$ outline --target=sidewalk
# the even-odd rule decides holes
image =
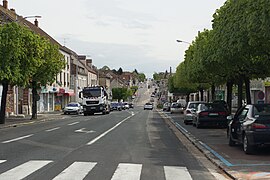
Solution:
[[[17,117],[7,117],[5,120],[5,124],[0,124],[0,129],[11,127],[16,127],[28,124],[50,120],[57,119],[62,119],[65,117],[62,114],[64,113],[60,111],[56,112],[41,113],[36,116],[38,116],[37,119],[33,120],[31,120],[31,115],[25,115],[24,117],[21,115],[20,115]]]

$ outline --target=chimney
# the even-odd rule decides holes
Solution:
[[[38,21],[39,20],[35,19],[34,23],[37,28],[38,26]]]
[[[14,8],[11,8],[10,11],[12,11],[15,15],[16,13],[16,12]]]
[[[90,67],[92,67],[92,59],[86,59],[86,64]]]
[[[8,9],[8,1],[7,0],[3,0],[3,7],[6,9]]]

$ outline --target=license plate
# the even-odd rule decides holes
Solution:
[[[209,116],[218,116],[218,113],[209,113]]]
[[[97,109],[95,107],[91,107],[91,109]]]

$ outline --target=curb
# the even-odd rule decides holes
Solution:
[[[157,111],[161,114],[162,114],[185,136],[198,150],[203,153],[205,157],[209,160],[216,166],[220,169],[227,175],[234,180],[236,180],[238,179],[234,176],[232,175],[236,172],[235,171],[231,171],[226,168],[220,160],[216,159],[216,158],[211,151],[210,151],[204,146],[206,145],[190,133],[183,128],[182,126],[177,123],[174,122],[173,119],[166,114],[165,114],[161,111]]]
[[[6,125],[7,124],[0,125],[0,129],[2,129],[14,127],[18,127],[22,126],[27,125],[38,123],[41,123],[42,122],[54,120],[65,119],[65,117],[60,117],[60,116],[58,117],[54,115],[54,117],[42,117],[35,120],[23,120],[28,122],[17,122]]]

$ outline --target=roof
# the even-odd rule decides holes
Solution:
[[[40,28],[38,27],[34,24],[28,21],[24,17],[17,14],[16,13],[16,12],[12,10],[6,9],[1,5],[0,6],[0,13],[4,20],[5,17],[7,22],[17,22],[19,24],[29,28],[31,30],[35,33],[38,34],[43,37],[47,39],[52,43],[56,45],[58,45],[61,50],[68,51],[67,49],[58,42],[44,31]],[[1,21],[3,22],[5,20]],[[70,52],[66,52],[68,53]]]

